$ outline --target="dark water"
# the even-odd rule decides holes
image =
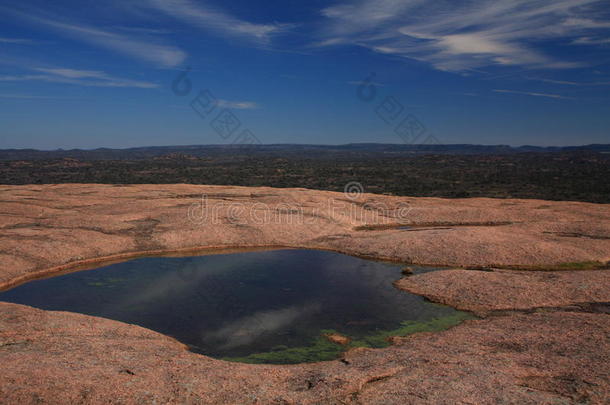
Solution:
[[[0,300],[24,304],[48,310],[70,311],[103,317],[139,325],[173,337],[189,346],[193,351],[216,357],[244,357],[258,353],[268,353],[257,358],[239,359],[243,361],[284,363],[321,360],[335,357],[344,349],[320,337],[324,331],[333,330],[350,337],[361,346],[379,346],[384,339],[384,332],[406,327],[425,330],[430,321],[435,320],[434,330],[447,319],[452,324],[461,321],[463,313],[427,302],[423,298],[396,289],[391,283],[400,278],[402,266],[366,260],[335,253],[310,250],[276,250],[177,258],[142,258],[87,271],[83,271],[31,282],[0,294]]]

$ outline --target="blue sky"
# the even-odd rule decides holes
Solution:
[[[232,143],[234,135],[223,137],[210,125],[217,114],[229,109],[241,123],[235,134],[248,129],[263,143],[300,143],[337,144],[357,142],[405,143],[395,130],[403,116],[413,117],[441,143],[564,145],[610,142],[610,2],[606,0],[466,0],[350,0],[346,1],[312,0],[29,0],[0,2],[0,148],[80,148]],[[194,112],[190,102],[206,89],[213,95],[215,110],[207,117]],[[187,67],[191,90],[187,95],[176,95],[171,84]],[[370,75],[376,96],[370,101],[358,96],[360,87]],[[383,119],[393,108],[401,114],[394,123]]]

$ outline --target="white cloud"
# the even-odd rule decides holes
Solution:
[[[243,37],[253,41],[265,43],[269,42],[271,36],[286,30],[291,25],[283,24],[260,24],[248,22],[237,18],[218,9],[201,2],[196,3],[190,0],[148,0],[150,6],[167,14],[197,26],[205,30],[233,36]]]
[[[135,40],[126,36],[93,28],[53,22],[48,24],[70,33],[74,34],[73,39],[79,39],[99,45],[106,48],[120,52],[128,56],[147,61],[159,64],[166,67],[173,67],[179,65],[185,60],[186,56],[185,52],[175,47],[141,40]]]
[[[248,101],[236,101],[218,100],[218,106],[223,107],[221,108],[239,109],[243,110],[252,109],[256,109],[260,107],[257,103]]]
[[[349,81],[348,84],[358,86],[367,85],[371,85],[379,87],[383,87],[385,85],[380,83],[374,82],[356,81]]]
[[[6,94],[0,93],[0,98],[17,99],[55,99],[72,99],[70,98],[65,97],[47,96],[36,95],[24,94]]]
[[[287,327],[296,322],[301,318],[320,311],[322,307],[318,304],[314,304],[301,307],[290,307],[276,310],[260,311],[231,322],[217,330],[211,331],[206,330],[202,331],[202,336],[204,340],[220,340],[224,342],[221,347],[227,349],[247,345],[266,334],[271,334]]]
[[[561,41],[566,45],[575,43],[602,44],[605,38],[594,35],[610,27],[610,22],[601,19],[598,9],[604,2],[599,0],[459,0],[431,2],[420,0],[356,0],[346,4],[329,7],[321,12],[328,19],[315,46],[327,46],[349,43],[366,47],[377,52],[391,54],[432,64],[437,69],[451,71],[461,71],[493,65],[514,65],[535,68],[563,68],[580,66],[578,62],[562,60],[541,50],[539,44],[546,40]]]
[[[164,35],[171,34],[172,31],[165,29],[158,28],[138,27],[115,26],[114,28],[120,31],[125,31],[125,32],[142,34],[159,35]]]
[[[27,14],[17,11],[10,11],[14,16],[36,24],[46,26],[56,30],[70,39],[90,43],[114,51],[121,53],[127,56],[165,67],[174,67],[181,64],[187,57],[186,53],[176,47],[162,43],[156,37],[142,34],[138,36],[135,34],[129,35],[80,24],[61,21],[55,19],[38,17],[32,14]]]
[[[577,38],[572,41],[572,44],[579,45],[606,45],[610,44],[610,38],[604,37],[580,37],[582,38]]]
[[[544,93],[530,92],[517,91],[501,89],[495,89],[492,91],[499,93],[506,93],[511,94],[526,95],[530,96],[541,97],[557,99],[572,99],[572,97],[562,96],[561,95]]]
[[[0,43],[4,43],[21,44],[31,44],[35,42],[29,39],[19,38],[12,38],[0,37]]]
[[[79,70],[63,68],[35,68],[34,70],[42,72],[69,78],[77,79],[84,78],[101,78],[103,79],[108,78],[108,75],[103,72],[97,71]]]
[[[148,88],[157,88],[159,84],[144,81],[134,80],[115,77],[100,71],[79,70],[63,68],[33,68],[32,70],[43,73],[42,74],[10,75],[0,76],[0,81],[44,81],[48,82],[70,84],[93,87],[115,87]]]
[[[610,85],[610,81],[597,81],[583,82],[579,82],[564,80],[558,80],[542,78],[532,77],[525,77],[529,80],[537,81],[554,84],[573,86],[606,86]]]
[[[351,3],[332,6],[322,10],[322,14],[326,17],[343,21],[341,27],[333,27],[337,31],[347,33],[371,28],[392,20],[405,11],[413,8],[425,2],[424,0],[358,0]]]

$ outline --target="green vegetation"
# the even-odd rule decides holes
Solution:
[[[86,284],[90,286],[97,287],[107,287],[111,288],[126,281],[128,279],[123,278],[109,277],[104,277],[102,278],[95,278],[90,281],[87,281]]]
[[[604,263],[593,261],[588,261],[584,262],[580,262],[562,263],[551,267],[555,270],[587,270],[602,269],[606,269],[610,266],[606,263]]]
[[[402,322],[400,327],[392,330],[378,331],[370,335],[356,338],[333,330],[322,330],[317,338],[308,346],[289,348],[285,346],[278,346],[271,352],[257,353],[242,357],[227,357],[222,359],[229,361],[259,364],[291,364],[334,360],[340,356],[346,349],[358,347],[382,348],[390,345],[389,338],[393,336],[404,336],[420,332],[435,332],[447,329],[458,324],[467,319],[475,319],[473,315],[463,312],[457,312],[455,314],[425,322],[409,321]],[[329,341],[324,335],[336,333],[352,338],[350,344],[343,346]]]
[[[102,282],[87,282],[87,285],[95,287],[103,287],[107,285],[106,283]]]
[[[454,326],[468,319],[474,319],[473,315],[463,312],[457,312],[456,314],[434,319],[427,322],[407,321],[401,322],[401,327],[393,330],[385,331],[379,331],[374,334],[358,339],[354,339],[351,343],[351,347],[371,347],[378,348],[390,346],[389,338],[393,336],[406,336],[414,333],[425,332],[436,332],[444,330]]]
[[[518,266],[498,266],[504,268],[518,270],[550,271],[567,270],[595,270],[610,269],[610,263],[606,263],[594,261],[587,261],[583,262],[572,262],[549,265]]]
[[[273,351],[253,354],[243,357],[229,357],[223,358],[223,360],[256,364],[291,364],[332,360],[338,358],[345,348],[332,342],[323,336],[320,336],[309,346],[290,348],[285,348],[285,346],[279,346]],[[323,331],[325,333],[331,331]]]
[[[111,184],[170,184],[179,183],[248,186],[297,187],[322,190],[343,191],[346,184],[352,181],[360,181],[366,192],[407,196],[454,197],[532,198],[550,200],[565,200],[610,203],[610,154],[581,151],[544,153],[470,154],[420,154],[398,148],[391,150],[340,150],[323,153],[285,147],[279,151],[246,153],[238,150],[210,150],[197,156],[175,154],[156,158],[146,157],[138,159],[133,153],[123,160],[97,160],[84,153],[76,159],[22,160],[0,160],[0,184],[98,183]],[[550,209],[542,204],[537,209]]]

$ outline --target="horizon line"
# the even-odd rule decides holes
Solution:
[[[437,144],[416,144],[394,143],[370,142],[351,142],[353,143],[331,144],[284,143],[276,143],[249,145],[219,144],[187,144],[165,145],[153,145],[122,147],[104,147],[104,146],[88,148],[57,148],[53,149],[23,148],[0,148],[0,151],[31,151],[48,152],[71,151],[121,150],[127,150],[151,148],[177,148],[196,147],[233,148],[238,149],[252,147],[257,148],[275,146],[292,146],[329,147],[362,146],[366,145],[377,146],[426,147],[461,146],[494,147],[502,147],[515,149],[528,147],[535,148],[579,148],[597,146],[606,146],[610,147],[610,143],[593,143],[577,145],[544,145],[524,144],[520,145],[498,144],[457,143]]]

